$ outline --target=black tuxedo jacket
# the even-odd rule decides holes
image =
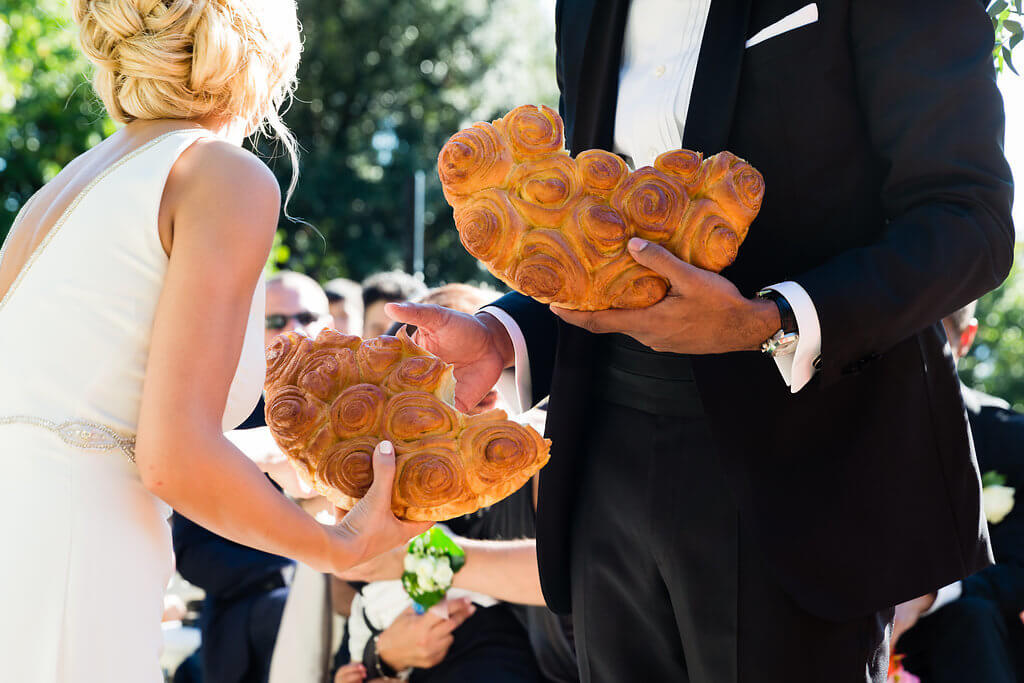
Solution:
[[[810,294],[821,322],[821,368],[807,387],[791,395],[772,360],[756,352],[694,357],[694,370],[720,453],[729,470],[745,524],[751,525],[778,580],[806,610],[841,619],[886,608],[972,573],[990,562],[977,473],[955,372],[939,319],[1000,284],[1013,262],[1012,179],[1002,151],[1003,111],[991,64],[992,29],[979,0],[818,0],[820,21],[745,49],[747,38],[807,4],[807,0],[713,0],[704,36],[682,145],[709,155],[725,148],[750,161],[766,178],[765,202],[734,264],[723,273],[747,295],[778,281],[795,280]],[[558,612],[570,609],[567,538],[579,473],[587,458],[578,448],[586,423],[595,336],[556,319],[545,306],[513,293],[497,302],[519,322],[527,340],[535,399],[551,393],[547,434],[554,442],[551,460],[541,475],[538,539],[542,582],[549,605]],[[611,148],[627,0],[560,0],[556,10],[557,69],[568,144],[574,154],[588,148]]]
[[[1007,477],[1007,485],[1016,489],[1018,502],[1002,521],[989,527],[993,552],[997,563],[963,580],[963,597],[984,597],[993,601],[1019,626],[1018,616],[1024,609],[1024,506],[1019,504],[1024,498],[1024,415],[1010,409],[1004,401],[963,386],[963,394],[981,473],[995,471]]]

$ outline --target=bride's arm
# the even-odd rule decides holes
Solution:
[[[261,275],[276,229],[280,200],[277,182],[263,163],[237,147],[218,141],[198,143],[184,153],[172,169],[160,214],[172,216],[173,235],[166,279],[155,317],[139,422],[136,458],[144,485],[182,514],[214,532],[242,544],[296,559],[322,571],[337,571],[408,539],[430,525],[399,522],[389,510],[395,456],[374,455],[375,486],[337,528],[321,525],[275,490],[258,468],[222,435],[221,423],[228,391],[237,367],[254,287]]]

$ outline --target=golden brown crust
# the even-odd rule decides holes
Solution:
[[[669,288],[665,280],[652,270],[638,264],[628,253],[624,253],[615,260],[595,272],[594,279],[595,300],[609,303],[611,308],[642,308],[653,304],[663,299]]]
[[[652,165],[631,173],[620,156],[601,150],[586,150],[573,159],[565,150],[561,118],[550,108],[524,105],[491,124],[481,123],[455,134],[439,155],[439,173],[446,198],[455,210],[455,224],[466,249],[506,284],[544,303],[582,310],[647,307],[663,298],[669,286],[662,277],[638,266],[624,247],[634,235],[665,245],[679,258],[717,273],[734,261],[750,224],[759,212],[764,192],[764,178],[749,164],[726,151],[704,159],[699,151],[675,150],[660,155]]]
[[[389,400],[385,408],[382,426],[382,436],[396,445],[396,449],[400,449],[427,436],[438,437],[453,437],[458,431],[461,425],[455,410],[429,392],[407,391],[396,395]]]
[[[506,192],[495,190],[485,190],[465,199],[455,210],[456,223],[461,226],[460,239],[465,248],[476,258],[500,270],[506,268],[512,260],[518,248],[520,239],[527,229],[525,221],[513,207]]]
[[[559,227],[572,210],[583,189],[583,183],[575,161],[566,154],[562,153],[528,163],[520,164],[509,177],[509,185],[512,190],[509,195],[513,205],[529,225],[544,227]]]
[[[352,351],[347,348],[318,347],[308,358],[298,374],[298,386],[322,400],[327,401],[345,386],[359,381],[359,369]]]
[[[581,153],[575,158],[587,192],[606,199],[629,174],[629,168],[623,159],[616,154],[603,150],[588,150]]]
[[[339,442],[318,461],[315,472],[316,482],[322,486],[336,489],[347,497],[357,499],[365,495],[373,481],[372,455],[378,441],[372,437],[364,436],[349,439]]]
[[[372,485],[372,452],[383,437],[394,442],[396,450],[396,476],[391,509],[400,517],[413,520],[444,520],[474,511],[514,492],[547,462],[549,444],[534,431],[509,422],[500,410],[471,418],[458,412],[450,404],[454,387],[452,368],[418,346],[401,330],[396,337],[381,337],[365,341],[331,331],[323,333],[314,341],[289,331],[273,341],[267,355],[273,359],[275,371],[267,384],[267,422],[275,439],[288,457],[299,479],[342,509],[351,509]],[[497,444],[480,435],[483,428],[509,437]]]
[[[636,235],[645,239],[657,242],[667,241],[679,228],[684,214],[689,202],[689,197],[670,176],[652,167],[644,167],[631,174],[618,188],[611,198],[610,203],[633,227]]]
[[[576,257],[565,236],[561,231],[549,229],[536,229],[529,232],[523,240],[520,261],[515,267],[512,279],[516,289],[544,303],[566,300],[576,300],[581,297],[586,286],[586,271]]]
[[[564,149],[564,129],[561,117],[552,109],[543,105],[538,106],[526,105],[511,110],[502,120],[500,127],[506,138],[517,161],[544,157]]]
[[[313,347],[313,342],[307,337],[294,333],[288,333],[276,336],[266,348],[266,358],[267,366],[266,383],[288,384],[296,381],[302,359],[310,353]]]
[[[320,402],[297,386],[286,385],[267,394],[265,406],[266,421],[271,430],[286,437],[282,447],[300,448],[308,444],[310,437],[317,433],[326,421],[326,415]]]
[[[348,387],[343,390],[331,406],[330,421],[337,438],[344,439],[380,433],[387,398],[387,394],[375,384],[362,383]]]
[[[492,124],[478,123],[452,137],[440,153],[438,163],[439,174],[442,179],[445,196],[454,205],[454,198],[484,189],[502,185],[513,165],[511,151],[502,136]]]
[[[693,196],[700,186],[703,155],[699,152],[682,149],[666,152],[658,156],[654,163],[655,168],[681,181],[688,195]]]

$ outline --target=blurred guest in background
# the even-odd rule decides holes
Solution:
[[[175,513],[172,522],[177,568],[183,577],[206,592],[200,623],[202,638],[200,657],[204,683],[262,683],[267,680],[270,661],[294,563],[288,559],[250,548],[224,538]],[[327,297],[316,281],[300,273],[283,271],[267,280],[265,341],[269,343],[278,333],[293,329],[314,337],[330,323]],[[275,446],[265,427],[263,399],[237,431],[228,437],[276,482],[284,481],[287,492],[294,497],[304,496],[291,467]]]
[[[384,307],[387,303],[411,301],[425,294],[426,288],[416,277],[400,271],[388,271],[372,275],[363,282],[362,300],[364,309],[363,326],[363,338],[369,338],[379,336],[386,333],[393,323],[391,319],[384,311]]]
[[[439,305],[446,308],[469,313],[474,313],[484,306],[500,297],[500,293],[491,289],[463,283],[450,283],[428,290],[417,302],[422,303]]]
[[[361,335],[363,324],[363,309],[362,288],[357,282],[344,278],[337,278],[327,282],[323,287],[328,299],[330,312],[333,319],[333,328],[345,334]]]
[[[322,330],[331,325],[331,314],[327,295],[317,282],[308,276],[292,271],[280,271],[267,280],[267,302],[265,318],[265,344],[268,345],[273,338],[286,331],[297,330],[314,337]]]
[[[1000,485],[986,485],[983,497],[993,551],[997,563],[969,577],[897,607],[894,634],[897,651],[906,654],[905,667],[926,683],[1010,683],[1024,679],[1024,627],[1020,615],[1024,607],[1024,514],[1016,509],[1012,490],[1024,486],[1024,415],[1013,410],[1002,400],[963,385],[962,390],[980,470],[985,481],[994,476],[1000,479]],[[968,352],[978,328],[973,303],[942,320],[953,354],[958,361]]]

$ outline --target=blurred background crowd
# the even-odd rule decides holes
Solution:
[[[314,335],[326,326],[366,337],[395,332],[382,307],[392,301],[426,301],[472,312],[501,295],[500,285],[462,248],[434,169],[438,150],[449,136],[472,121],[493,119],[523,102],[557,105],[552,0],[418,0],[410,2],[300,0],[305,39],[297,99],[285,118],[302,147],[300,182],[281,222],[267,272],[266,338],[294,328]],[[399,677],[419,681],[576,681],[571,628],[540,605],[535,585],[519,585],[515,567],[497,568],[456,593],[446,616],[414,614],[395,587],[402,558],[390,558],[345,578],[320,576],[287,560],[238,546],[176,515],[173,522],[178,571],[166,598],[166,675],[179,683],[359,681]],[[26,199],[66,163],[115,129],[91,91],[62,0],[3,0],[0,19],[0,242]],[[968,394],[983,473],[988,468],[1024,485],[1024,418],[1014,411],[1024,411],[1024,277],[1018,264],[1004,286],[946,322],[965,385],[1006,401]],[[905,623],[924,681],[969,679],[943,678],[924,655],[945,638],[963,646],[971,632],[981,643],[971,657],[1006,660],[1006,670],[1024,671],[1024,533],[1017,533],[1017,513],[1011,510],[993,537],[1001,572],[963,585],[960,595]],[[994,54],[1007,104],[1007,155],[1019,178],[1024,174],[1024,80],[1014,72],[1012,50],[1022,38],[1020,3],[989,2],[998,40]],[[451,531],[462,538],[510,542],[533,536],[533,485],[492,508],[452,522]],[[324,506],[298,483],[263,430],[261,404],[234,438],[283,490],[317,515]],[[291,173],[285,154],[259,139],[253,143],[286,186]],[[514,411],[514,393],[498,391],[491,402]],[[543,409],[523,417],[542,426]],[[1024,223],[1019,199],[1014,220]]]

